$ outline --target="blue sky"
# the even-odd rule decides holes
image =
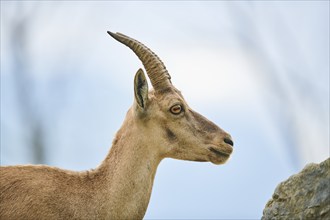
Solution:
[[[29,76],[30,86],[28,92],[32,101],[33,110],[42,122],[46,143],[46,164],[72,170],[84,170],[94,168],[103,160],[111,145],[112,140],[133,100],[133,79],[135,72],[143,65],[131,51],[108,36],[105,31],[121,32],[141,41],[158,54],[171,74],[174,85],[180,89],[191,107],[213,121],[232,135],[235,142],[235,150],[231,159],[227,164],[220,166],[209,164],[165,159],[159,166],[149,207],[145,219],[187,219],[200,218],[215,219],[260,218],[264,207],[278,183],[303,168],[307,162],[320,162],[329,156],[329,1],[323,1],[228,1],[188,2],[184,1],[130,2],[85,1],[77,2],[17,2],[1,1],[1,165],[34,163],[31,151],[26,145],[30,140],[28,127],[23,119],[14,78],[15,65],[13,45],[13,27],[21,22],[26,26],[17,33],[24,34],[24,50],[19,52],[25,63],[23,72]]]

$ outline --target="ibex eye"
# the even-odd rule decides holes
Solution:
[[[177,104],[173,106],[170,108],[171,113],[175,114],[176,115],[180,114],[183,110],[183,107],[179,104]]]

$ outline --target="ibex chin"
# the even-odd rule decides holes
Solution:
[[[25,219],[42,220],[59,219],[142,219],[147,209],[157,168],[162,159],[167,158],[204,162],[209,161],[215,164],[222,164],[226,162],[233,150],[233,142],[230,135],[201,115],[191,109],[184,99],[180,91],[172,85],[169,74],[161,60],[148,48],[136,40],[122,34],[107,32],[115,39],[130,48],[142,62],[154,89],[149,92],[146,78],[142,69],[137,70],[134,80],[134,90],[135,100],[132,106],[128,111],[123,124],[116,135],[109,153],[101,164],[95,170],[80,172],[69,171],[42,165],[3,166],[0,170],[0,220]]]

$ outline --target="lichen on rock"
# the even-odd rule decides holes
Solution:
[[[263,211],[263,215],[262,220],[275,219],[273,220],[286,219],[330,219],[330,158],[329,158],[320,164],[308,164],[303,170],[297,174],[293,175],[277,186],[271,200],[270,198]]]

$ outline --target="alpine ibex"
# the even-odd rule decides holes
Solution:
[[[127,46],[135,53],[142,62],[153,87],[153,90],[149,91],[147,81],[143,70],[139,69],[135,75],[134,84],[135,101],[128,111],[122,126],[116,135],[109,153],[102,163],[94,170],[82,172],[77,172],[41,165],[4,166],[0,170],[0,218],[4,220],[19,219],[48,219],[142,219],[145,214],[148,205],[157,168],[162,159],[167,158],[195,161],[209,161],[215,164],[222,164],[226,162],[233,150],[233,141],[229,135],[213,123],[191,109],[184,99],[180,91],[172,85],[169,74],[161,60],[151,50],[141,43],[123,34],[108,32],[113,38]]]

